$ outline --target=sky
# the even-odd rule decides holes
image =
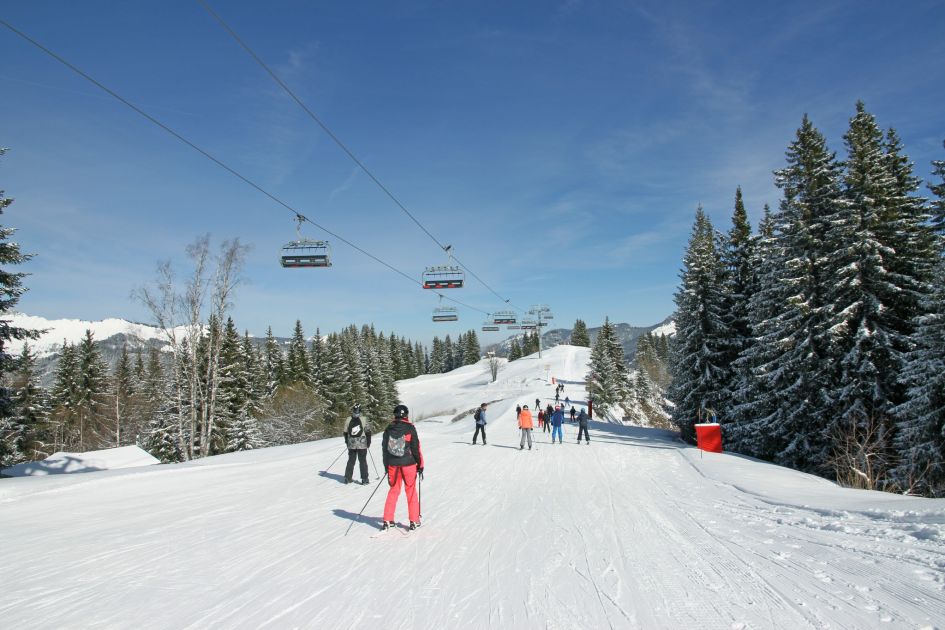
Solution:
[[[0,148],[0,189],[16,200],[0,220],[32,258],[19,311],[48,318],[150,320],[154,319],[131,292],[155,283],[157,263],[169,260],[181,285],[191,271],[185,248],[208,233],[214,248],[234,237],[251,247],[230,312],[240,330],[288,336],[298,318],[307,335],[361,323],[424,342],[480,327],[488,312],[547,303],[559,327],[612,321],[651,326],[672,314],[682,256],[700,203],[718,228],[729,229],[736,187],[741,185],[752,224],[781,198],[772,178],[805,112],[842,158],[844,133],[859,99],[883,126],[896,128],[920,178],[929,178],[931,160],[945,158],[945,13],[942,2],[706,2],[310,2],[277,0],[265,3],[234,1],[211,5],[421,224],[419,228],[249,56],[198,2],[5,2],[1,17],[315,222],[405,274],[407,278],[309,224],[302,235],[332,242],[332,268],[288,271],[277,264],[281,246],[296,237],[294,215],[8,30],[0,26]],[[449,262],[439,244],[450,244],[468,272],[466,288],[443,293],[462,302],[456,323],[432,323],[437,296],[418,287],[423,267]],[[487,344],[508,334],[479,332]]]

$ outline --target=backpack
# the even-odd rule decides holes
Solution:
[[[398,438],[390,436],[386,444],[386,447],[389,454],[395,457],[403,457],[406,451],[407,442],[404,435]]]
[[[474,415],[474,420],[478,423],[481,419],[481,409],[479,410],[477,410]]]

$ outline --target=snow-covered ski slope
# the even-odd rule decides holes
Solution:
[[[658,430],[593,423],[590,445],[575,444],[576,428],[566,425],[564,445],[550,444],[546,433],[535,432],[535,449],[520,451],[514,412],[515,403],[546,402],[554,391],[545,376],[580,382],[589,351],[565,346],[502,366],[497,383],[490,383],[487,361],[445,375],[420,377],[399,385],[415,418],[428,466],[421,489],[424,526],[416,532],[390,531],[376,537],[387,484],[370,499],[361,521],[355,517],[375,487],[341,484],[344,459],[322,472],[343,449],[341,439],[215,457],[190,464],[0,481],[0,530],[3,540],[4,587],[0,589],[0,628],[381,628],[386,629],[519,628],[945,628],[945,502],[842,489],[826,481],[732,454],[703,454]],[[488,446],[471,445],[472,415],[451,419],[489,400]],[[569,383],[564,393],[583,402],[581,385]],[[406,522],[406,505],[401,496],[396,519]],[[380,447],[374,442],[373,458],[380,467]]]

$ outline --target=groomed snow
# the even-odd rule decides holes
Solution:
[[[945,626],[945,502],[842,489],[827,481],[732,454],[700,453],[664,431],[593,422],[590,445],[575,444],[576,428],[565,426],[565,444],[550,444],[546,434],[537,432],[535,449],[520,451],[514,405],[554,396],[550,376],[568,382],[564,393],[580,402],[588,349],[564,346],[502,366],[497,383],[489,383],[487,361],[440,376],[425,376],[400,383],[401,394],[417,422],[427,467],[421,491],[424,526],[416,532],[378,532],[386,484],[368,501],[362,520],[356,517],[377,483],[373,467],[371,486],[342,485],[343,459],[326,469],[344,449],[341,439],[214,457],[188,464],[0,481],[6,583],[0,591],[0,625],[4,628],[430,628],[916,628]],[[473,407],[488,400],[488,446],[471,445]],[[401,496],[396,518],[406,521],[406,505]],[[380,465],[379,444],[375,440],[372,460]]]

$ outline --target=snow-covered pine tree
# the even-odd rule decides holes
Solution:
[[[901,155],[897,136],[891,130],[888,145],[873,116],[858,102],[845,139],[848,152],[843,191],[847,208],[832,221],[827,232],[827,245],[834,252],[830,267],[837,270],[827,295],[832,308],[829,324],[834,385],[832,408],[825,430],[834,441],[820,457],[850,453],[849,445],[853,435],[871,436],[869,444],[857,444],[856,453],[868,452],[871,457],[867,483],[872,486],[887,468],[892,456],[893,408],[905,399],[900,377],[911,342],[910,337],[922,295],[927,293],[932,237],[924,210],[924,200],[912,197],[918,186],[906,157]],[[865,462],[841,461],[836,465],[864,473]]]
[[[21,462],[41,459],[51,454],[46,445],[45,436],[49,411],[49,402],[47,393],[38,383],[36,371],[36,357],[28,343],[24,342],[23,349],[16,361],[16,369],[10,377],[11,402],[14,413],[10,417],[3,419],[3,429],[0,438],[4,443],[0,449],[4,454],[0,460],[0,467],[7,466]]]
[[[595,410],[602,417],[613,409],[618,409],[628,400],[630,393],[629,373],[625,363],[623,349],[617,338],[615,329],[607,317],[598,334],[592,349],[590,364],[591,377],[588,387],[588,394],[593,397]]]
[[[309,381],[316,392],[320,391],[324,366],[324,356],[325,352],[324,347],[324,342],[321,337],[320,328],[316,328],[316,332],[310,343],[310,349],[308,362],[310,371]]]
[[[429,359],[429,366],[426,373],[437,374],[444,372],[445,368],[445,351],[443,343],[439,338],[435,336],[432,341],[432,347]]]
[[[244,363],[244,367],[248,380],[248,411],[253,417],[258,417],[263,401],[268,397],[267,386],[267,378],[262,353],[250,336],[248,330],[244,330],[241,353]]]
[[[355,379],[351,373],[351,369],[345,355],[340,334],[333,333],[326,339],[326,360],[322,392],[327,406],[325,420],[326,424],[341,424],[348,416],[353,396],[352,384]]]
[[[917,329],[914,336],[915,348],[909,355],[903,380],[908,387],[906,402],[894,409],[899,421],[895,442],[899,456],[899,464],[893,472],[893,478],[900,491],[907,491],[932,497],[945,497],[945,259],[940,259],[936,271],[933,291],[923,303],[926,313],[917,319]]]
[[[933,172],[933,176],[937,177],[938,181],[928,184],[929,188],[937,198],[931,203],[931,211],[933,226],[939,235],[945,236],[945,160],[932,160]],[[943,147],[945,147],[945,141],[943,141]]]
[[[512,339],[510,345],[510,349],[508,359],[510,361],[514,361],[521,358],[523,356],[521,347],[519,343],[518,339]]]
[[[464,365],[471,365],[477,363],[481,357],[481,351],[477,333],[471,329],[467,332],[463,351],[464,361]]]
[[[728,338],[722,316],[725,304],[722,262],[716,246],[716,234],[708,217],[700,206],[697,210],[681,273],[681,285],[675,296],[676,310],[674,316],[676,331],[670,365],[673,380],[667,395],[674,405],[673,421],[686,441],[695,442],[694,424],[711,409],[725,415],[729,367]]]
[[[723,329],[726,336],[726,381],[724,385],[725,411],[717,417],[723,425],[735,421],[733,410],[737,394],[748,377],[745,365],[737,363],[737,359],[747,352],[752,342],[751,323],[749,299],[755,293],[754,254],[754,241],[743,200],[741,188],[737,187],[731,228],[723,242],[721,254],[724,271],[724,295],[725,305],[722,313]]]
[[[572,329],[570,340],[570,345],[585,347],[591,347],[587,324],[581,319],[577,319]]]
[[[282,351],[273,335],[271,325],[267,330],[264,353],[264,369],[266,376],[267,395],[271,396],[275,391],[278,386],[286,384],[286,380],[284,363],[284,359]]]
[[[286,362],[286,377],[289,383],[311,386],[311,370],[309,365],[307,345],[300,320],[297,320],[295,326],[292,338],[289,344]]]
[[[442,372],[451,372],[456,366],[456,355],[453,342],[452,342],[449,334],[447,334],[443,343],[443,353],[444,357],[443,362],[444,366]]]
[[[377,348],[379,357],[379,364],[381,379],[381,390],[378,395],[382,411],[382,415],[377,418],[369,418],[370,421],[375,422],[375,426],[380,426],[381,419],[385,420],[391,415],[394,408],[399,402],[399,395],[396,384],[396,377],[392,359],[391,346],[381,333],[378,338]],[[393,333],[390,339],[394,339]]]
[[[135,435],[139,432],[138,427],[131,424],[137,420],[134,414],[133,404],[135,391],[134,386],[134,374],[132,364],[127,349],[127,345],[123,344],[119,358],[111,377],[109,388],[110,394],[111,419],[113,424],[113,442],[115,447],[133,443]]]
[[[390,360],[391,368],[394,380],[398,380],[406,377],[406,368],[402,351],[402,347],[400,342],[394,333],[391,333],[387,341],[388,346],[386,352]]]
[[[9,353],[10,343],[15,340],[35,339],[39,336],[38,332],[11,325],[11,321],[4,316],[13,311],[20,297],[26,290],[21,281],[26,273],[9,271],[9,266],[22,264],[30,259],[32,255],[21,253],[18,244],[9,240],[16,229],[0,226],[0,434],[5,432],[4,427],[8,425],[8,420],[17,412],[12,408],[11,392],[5,385],[7,381],[6,377],[15,367],[15,359]],[[4,191],[0,189],[0,215],[13,203],[13,199],[5,197]],[[0,462],[11,456],[6,451],[5,440],[0,439]],[[0,156],[4,155],[8,149],[0,148]]]
[[[415,363],[416,374],[419,375],[428,373],[428,354],[424,349],[419,342],[415,342],[413,351]]]
[[[78,416],[78,440],[77,447],[82,451],[98,449],[112,444],[107,418],[108,368],[95,345],[92,331],[88,329],[77,350],[77,374],[76,409]]]
[[[827,229],[843,208],[840,189],[840,167],[824,138],[805,115],[793,141],[786,152],[787,166],[775,172],[777,185],[784,193],[778,212],[773,215],[773,237],[759,243],[765,257],[759,276],[758,290],[752,298],[753,330],[758,343],[744,357],[756,369],[750,403],[752,420],[735,428],[732,443],[740,451],[798,469],[825,474],[829,465],[825,455],[828,442],[825,430],[830,420],[831,381],[829,359],[829,318],[833,308],[827,297],[837,271],[830,262],[834,259],[833,244],[826,241]]]

